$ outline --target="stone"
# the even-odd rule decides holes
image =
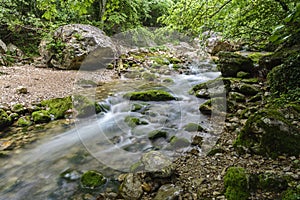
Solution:
[[[72,108],[73,106],[72,99],[69,95],[68,97],[60,98],[56,98],[47,100],[43,100],[41,103],[42,106],[46,107],[49,113],[54,116],[54,119],[61,119],[65,118],[66,112]]]
[[[148,137],[150,140],[154,140],[158,138],[167,138],[167,133],[166,131],[158,130],[153,130],[155,131],[150,131],[152,132],[148,133]]]
[[[96,27],[90,25],[78,24],[68,24],[70,25],[65,25],[58,28],[51,37],[51,41],[41,41],[39,48],[40,55],[42,56],[43,62],[47,64],[49,67],[54,66],[55,68],[71,70],[77,70],[80,68],[88,70],[99,69],[105,69],[107,65],[113,61],[118,56],[118,52],[117,48],[111,39],[102,31]]]
[[[203,142],[203,137],[197,135],[193,137],[192,142],[191,144],[195,146],[201,147],[201,146]]]
[[[237,78],[249,78],[250,77],[250,73],[241,71],[240,70],[237,74]]]
[[[46,110],[42,110],[40,111],[36,111],[32,113],[32,118],[34,122],[38,124],[39,123],[46,123],[50,121],[51,121],[51,117],[49,113],[50,112],[44,111]]]
[[[212,32],[212,33],[207,31],[203,33],[204,37],[206,37],[206,51],[212,55],[216,55],[218,52],[223,51],[233,51],[235,50],[235,46],[228,41],[224,40],[219,33]]]
[[[166,178],[164,177],[169,177],[171,176],[173,172],[171,164],[172,164],[171,160],[163,154],[161,152],[155,151],[151,151],[146,153],[142,156],[141,161],[144,166],[144,169],[155,177]]]
[[[200,125],[196,123],[190,123],[186,124],[183,128],[185,131],[192,132],[199,132],[204,131],[204,128]]]
[[[91,170],[86,172],[81,176],[80,180],[80,184],[83,189],[93,190],[98,188],[102,186],[106,183],[106,179],[103,174],[97,171],[96,171]]]
[[[205,115],[211,115],[213,111],[215,113],[219,113],[226,112],[227,107],[226,106],[228,103],[225,98],[220,97],[216,97],[208,100],[202,104],[201,104],[199,108],[200,112],[204,114]]]
[[[247,96],[253,96],[257,94],[260,90],[259,88],[253,85],[247,84],[240,84],[238,87],[238,92]]]
[[[62,178],[68,181],[75,181],[80,179],[81,177],[81,175],[79,171],[72,169],[68,168],[70,169],[67,169],[60,174],[61,178]]]
[[[22,86],[20,86],[16,88],[16,92],[20,94],[27,94],[28,92],[27,88]]]
[[[251,59],[244,56],[240,55],[236,53],[228,52],[219,52],[218,55],[219,58],[218,63],[218,67],[221,72],[223,77],[236,77],[238,72],[242,71],[247,72],[251,74],[253,73],[253,69],[254,67],[253,62]]]
[[[129,127],[133,128],[139,125],[146,125],[149,123],[145,121],[142,121],[138,118],[130,116],[126,116],[124,120],[128,125]]]
[[[183,189],[179,186],[177,186],[173,184],[165,184],[167,185],[162,185],[159,189],[155,197],[154,196],[154,200],[174,200],[178,199],[181,194],[183,191]]]
[[[185,138],[173,136],[170,140],[170,143],[173,148],[178,149],[188,147],[190,144],[189,140]]]
[[[13,56],[23,57],[25,55],[22,50],[18,48],[18,47],[11,43],[10,42],[7,46],[7,51],[11,53],[9,54],[15,55]]]
[[[299,145],[300,141],[299,128],[291,124],[291,120],[284,117],[288,114],[292,112],[300,116],[298,112],[294,110],[294,108],[290,106],[290,107],[283,109],[273,108],[266,108],[258,111],[251,115],[242,129],[238,135],[237,139],[234,143],[234,147],[239,151],[237,152],[243,153],[245,149],[253,153],[273,157],[277,157],[282,154],[295,155],[295,156],[300,154],[300,147]]]
[[[136,200],[140,199],[143,193],[142,183],[141,179],[137,174],[129,173],[124,177],[124,179],[119,189],[120,195],[126,200]]]
[[[72,99],[73,105],[73,106],[77,112],[77,113],[76,117],[80,118],[84,118],[89,117],[93,115],[97,114],[103,111],[101,106],[96,102],[92,101],[93,100],[88,99],[88,97],[80,95],[74,95]]]
[[[169,93],[165,91],[161,90],[145,90],[147,91],[134,92],[130,92],[124,95],[124,98],[132,100],[149,101],[163,101],[176,100],[176,98]]]
[[[0,39],[0,54],[5,54],[7,51],[7,47],[5,43]]]
[[[0,130],[1,130],[7,127],[8,126],[10,126],[13,122],[13,120],[8,115],[3,109],[0,109]]]
[[[229,95],[229,99],[237,102],[246,102],[246,98],[245,95],[242,94],[237,92],[230,92]]]
[[[27,112],[29,110],[21,104],[16,104],[12,106],[11,111],[16,113],[19,114],[23,114]]]

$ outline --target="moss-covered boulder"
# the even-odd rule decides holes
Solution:
[[[95,171],[91,170],[86,172],[82,175],[80,180],[80,184],[83,189],[86,189],[91,190],[96,189],[100,187],[106,183],[106,179],[103,174],[97,171]]]
[[[165,91],[161,90],[146,90],[148,91],[132,92],[128,93],[124,95],[124,98],[132,100],[149,101],[163,101],[176,100],[176,98],[169,93]]]
[[[19,118],[17,122],[17,126],[23,127],[30,126],[32,123],[32,121],[31,121],[29,116],[23,116]]]
[[[23,105],[21,104],[16,104],[12,106],[11,111],[18,114],[23,114],[27,112],[27,108]]]
[[[260,90],[259,88],[253,85],[249,84],[240,84],[238,87],[238,92],[247,96],[252,96],[257,94]]]
[[[177,149],[186,147],[190,146],[190,141],[187,139],[186,138],[173,136],[173,138],[172,136],[170,140],[170,144],[173,148]]]
[[[55,119],[61,119],[65,118],[65,115],[66,111],[67,111],[73,107],[72,100],[73,99],[69,96],[70,97],[60,98],[56,98],[47,100],[43,100],[41,103],[42,106],[47,107],[48,112],[55,117],[53,118]]]
[[[285,109],[280,109],[276,108],[272,109],[264,109],[253,114],[249,118],[239,134],[237,139],[234,144],[238,151],[243,152],[245,149],[253,153],[274,157],[283,154],[294,155],[298,156],[300,153],[300,130],[286,117],[291,115],[299,117],[299,113],[292,108],[293,107],[289,107]]]
[[[50,121],[51,121],[51,117],[48,111],[44,110],[40,110],[42,111],[36,111],[32,113],[32,118],[35,123],[46,123]]]
[[[185,131],[192,132],[199,132],[204,131],[204,128],[200,125],[196,123],[190,123],[186,124],[183,128]]]
[[[236,77],[238,72],[242,71],[246,72],[253,73],[253,62],[251,59],[244,56],[240,55],[236,53],[228,52],[219,52],[218,55],[219,59],[218,63],[218,67],[221,72],[223,77]]]
[[[246,173],[244,169],[239,167],[230,167],[227,171],[224,177],[225,195],[228,200],[247,200],[250,195],[248,184],[248,178]]]
[[[153,130],[155,131],[150,131],[152,132],[148,133],[148,137],[151,141],[152,140],[159,138],[165,138],[167,137],[167,133],[166,131],[158,130]]]
[[[2,109],[0,109],[0,130],[1,130],[8,126],[12,124],[13,122],[12,118],[8,116],[8,114]]]
[[[236,92],[230,92],[229,95],[229,99],[237,102],[245,102],[246,100],[245,94],[244,96],[243,94]]]
[[[191,94],[193,94],[200,98],[205,98],[221,96],[228,92],[230,89],[231,82],[230,78],[217,78],[217,79],[206,81],[208,82],[201,83],[194,86],[192,88],[189,92]]]

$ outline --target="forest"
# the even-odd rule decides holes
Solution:
[[[300,195],[300,0],[17,0],[0,0],[0,199],[24,200],[29,199],[58,199],[99,200],[105,199],[144,200],[184,199],[188,200],[205,199],[235,200],[264,199],[298,200]]]

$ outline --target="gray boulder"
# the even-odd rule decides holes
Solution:
[[[0,54],[3,54],[7,52],[7,47],[5,43],[0,39]]]
[[[68,25],[62,26],[55,31],[50,40],[45,40],[41,41],[39,48],[39,52],[42,57],[42,61],[49,67],[53,67],[61,69],[74,70],[78,70],[79,68],[87,70],[92,70],[102,68],[106,68],[106,65],[110,63],[114,60],[117,55],[117,48],[114,44],[110,37],[106,36],[105,33],[96,27],[90,25],[76,24],[72,24]]]

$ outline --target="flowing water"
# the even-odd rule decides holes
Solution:
[[[60,174],[67,169],[75,169],[79,171],[96,170],[103,172],[112,181],[119,173],[129,171],[131,165],[138,161],[143,153],[153,150],[158,150],[171,158],[173,158],[190,149],[191,145],[181,148],[173,147],[169,142],[172,137],[184,138],[191,142],[192,136],[199,134],[204,138],[204,146],[211,147],[215,142],[217,135],[211,132],[211,123],[208,118],[199,112],[199,105],[205,101],[187,93],[193,85],[218,77],[220,73],[211,71],[212,64],[208,67],[190,66],[190,74],[177,74],[170,76],[162,76],[160,80],[171,78],[174,82],[167,82],[159,81],[154,83],[138,80],[122,79],[108,87],[115,93],[100,102],[108,106],[110,111],[77,121],[72,129],[58,133],[51,137],[47,136],[21,150],[16,151],[10,158],[2,158],[0,165],[0,200],[37,199],[65,199],[72,195],[74,191],[78,189],[78,184],[61,181]],[[142,89],[163,89],[176,96],[178,100],[162,102],[146,102],[125,100],[122,96],[129,91],[135,91]],[[190,133],[184,130],[183,126],[191,122],[198,123],[208,131],[200,133]],[[148,138],[148,133],[154,130],[162,130],[168,133],[167,138],[162,138],[152,141]],[[129,116],[138,118],[145,123],[132,128],[123,120]],[[205,150],[199,148],[200,152]]]

